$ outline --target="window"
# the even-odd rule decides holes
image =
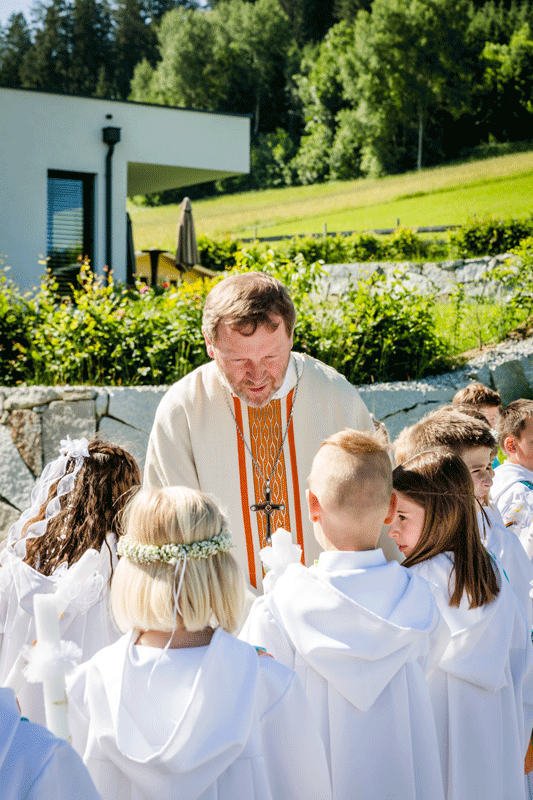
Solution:
[[[48,264],[59,284],[60,293],[68,293],[69,285],[75,283],[76,277],[80,269],[79,257],[87,256],[92,264],[94,255],[94,178],[93,174],[48,170],[47,204],[47,248]]]

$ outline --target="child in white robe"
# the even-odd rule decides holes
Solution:
[[[116,643],[100,651],[70,678],[69,705],[74,746],[81,753],[103,800],[330,800],[331,790],[324,750],[304,694],[295,674],[267,656],[259,658],[256,649],[232,636],[241,616],[244,599],[244,579],[236,561],[228,551],[232,545],[225,518],[209,497],[186,487],[169,487],[138,493],[125,514],[125,534],[120,541],[121,558],[112,582],[112,604],[118,622],[127,633]]]
[[[531,628],[533,610],[530,592],[533,579],[533,566],[517,536],[505,528],[497,508],[490,503],[489,492],[492,485],[494,472],[492,464],[497,448],[497,443],[487,421],[473,417],[453,407],[445,407],[433,412],[402,432],[395,445],[397,463],[401,463],[420,452],[437,447],[445,447],[457,454],[465,463],[471,475],[476,503],[478,526],[482,542],[490,554],[496,557],[511,585],[521,601]]]
[[[0,692],[0,782],[1,796],[7,800],[100,800],[100,796],[79,756],[67,742],[56,737],[45,728],[26,719],[22,719],[12,690],[1,687]]]
[[[289,564],[269,593],[256,600],[240,635],[246,641],[260,645],[299,675],[319,724],[328,757],[334,800],[436,800],[443,797],[437,738],[424,669],[431,668],[428,657],[432,640],[447,642],[449,634],[441,620],[427,583],[402,568],[396,561],[387,563],[377,543],[383,522],[391,522],[394,506],[390,458],[378,437],[348,430],[326,439],[312,463],[308,493],[309,511],[317,540],[324,549],[315,565],[308,569],[298,563]]]
[[[403,565],[427,580],[441,612],[451,631],[451,640],[429,682],[439,740],[446,800],[518,800],[525,798],[524,763],[533,717],[531,686],[532,655],[530,630],[521,604],[496,562],[482,546],[477,525],[473,485],[465,462],[451,451],[438,449],[420,453],[395,469],[392,481],[399,500],[389,534],[407,557]]]
[[[103,441],[72,440],[68,437],[61,444],[59,458],[47,465],[32,493],[32,505],[10,529],[6,546],[0,553],[0,678],[2,684],[23,666],[19,657],[21,649],[35,641],[34,595],[40,593],[63,593],[69,602],[60,622],[61,638],[75,642],[85,661],[102,647],[118,639],[120,632],[111,614],[109,599],[110,577],[117,562],[116,545],[118,530],[117,516],[140,483],[140,470],[134,458],[120,447]],[[33,721],[46,725],[41,684],[25,683],[21,676],[17,695],[22,713]],[[90,549],[94,555],[94,570],[82,585],[70,583],[71,570]]]
[[[508,404],[501,413],[498,422],[499,443],[502,450],[507,456],[506,460],[495,470],[494,481],[491,491],[491,499],[498,509],[507,528],[518,536],[529,558],[533,561],[533,400],[519,399]]]

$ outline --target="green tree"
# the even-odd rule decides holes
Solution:
[[[141,101],[153,101],[167,105],[184,106],[188,108],[215,111],[225,110],[233,72],[229,34],[220,23],[215,11],[202,12],[180,8],[168,12],[163,18],[158,30],[160,62],[154,70],[146,59],[137,66],[134,73],[130,99]]]
[[[146,100],[204,110],[252,113],[254,118],[253,130],[255,138],[261,130],[272,131],[280,126],[280,118],[286,111],[285,79],[284,68],[290,43],[290,22],[275,0],[259,0],[255,3],[246,3],[241,0],[228,0],[205,12],[178,8],[164,15],[158,31],[160,63],[152,71],[146,61],[137,66],[132,81],[131,100]]]
[[[150,24],[152,20],[143,0],[117,0],[114,13],[115,33],[114,74],[114,83],[117,96],[121,99],[127,99],[130,93],[130,86],[134,72],[135,66],[145,58],[154,66],[157,59],[157,38],[155,27]]]
[[[472,73],[471,57],[466,41],[468,5],[464,0],[374,0],[371,12],[359,12],[355,26],[354,46],[343,59],[344,93],[358,111],[359,120],[367,132],[363,148],[367,162],[379,171],[397,168],[408,156],[414,132],[416,132],[416,164],[420,170],[423,160],[424,126],[432,114],[443,110],[458,115],[467,103]]]
[[[484,77],[486,91],[481,110],[483,121],[490,130],[491,135],[500,140],[515,140],[524,138],[524,131],[531,128],[533,109],[531,90],[533,83],[533,40],[528,23],[512,34],[508,44],[487,42],[482,53],[482,60],[485,66]]]
[[[70,91],[88,95],[111,96],[112,90],[113,55],[111,12],[107,0],[74,0],[72,15],[72,52],[69,70]]]
[[[31,47],[31,34],[23,13],[15,13],[10,16],[5,30],[0,29],[0,85],[10,87],[20,87],[22,83],[20,73],[21,65],[25,54]]]
[[[46,89],[61,92],[70,92],[70,73],[72,50],[72,6],[69,0],[52,0],[51,5],[46,8],[41,22],[42,27],[36,31],[34,43],[26,52],[23,58],[20,72],[22,87],[27,88]]]

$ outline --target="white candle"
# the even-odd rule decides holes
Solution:
[[[65,687],[65,671],[62,663],[56,663],[53,668],[49,670],[47,676],[43,681],[43,691],[47,726],[53,734],[70,742],[67,701]],[[60,644],[59,619],[55,595],[43,594],[36,594],[34,598],[34,610],[37,638],[37,645],[43,643],[59,648]]]

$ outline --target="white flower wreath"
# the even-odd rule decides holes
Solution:
[[[126,535],[120,537],[117,546],[118,554],[136,563],[145,564],[161,561],[173,565],[186,558],[201,559],[207,558],[219,552],[226,552],[235,546],[229,533],[220,533],[210,539],[185,544],[167,543],[159,546],[155,545],[144,545],[134,541]]]

